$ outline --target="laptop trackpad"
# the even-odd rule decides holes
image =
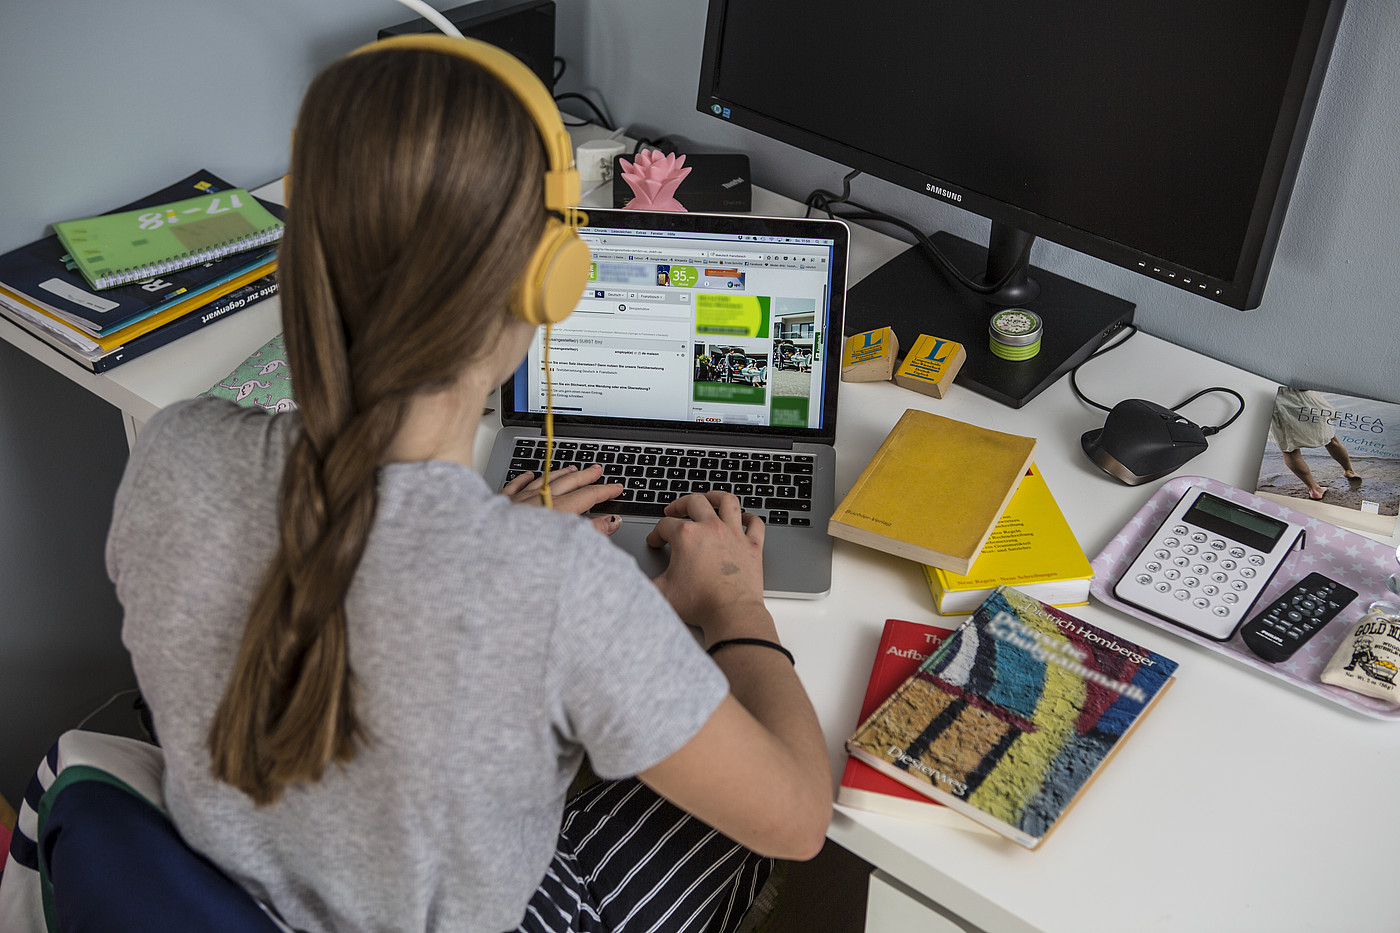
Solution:
[[[669,544],[659,548],[652,548],[646,542],[646,538],[656,521],[638,520],[625,516],[620,528],[609,537],[612,542],[634,557],[642,571],[649,577],[655,577],[665,569],[669,561],[670,551]],[[600,508],[606,509],[606,503]]]
[[[832,539],[824,533],[813,533],[811,528],[800,529],[768,526],[764,551],[765,597],[819,598],[829,593]],[[608,539],[635,558],[641,570],[649,577],[655,577],[666,568],[670,555],[669,545],[658,549],[647,545],[646,538],[654,524],[654,520],[624,517],[620,528]]]

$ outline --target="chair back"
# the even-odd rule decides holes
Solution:
[[[45,912],[51,933],[218,933],[282,933],[286,928],[272,919],[245,889],[184,842],[165,813],[123,782],[97,767],[75,766],[63,770],[40,804],[38,842]]]

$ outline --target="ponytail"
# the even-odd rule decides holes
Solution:
[[[213,774],[263,804],[275,802],[290,784],[319,781],[328,765],[349,763],[369,736],[358,714],[345,605],[375,519],[377,471],[417,395],[453,385],[465,366],[497,345],[506,325],[510,295],[544,229],[544,153],[534,123],[512,93],[470,61],[431,52],[397,51],[341,59],[314,79],[299,114],[292,169],[298,183],[279,257],[283,327],[301,430],[290,450],[282,477],[277,551],[250,605],[243,638],[207,737]]]
[[[286,785],[320,779],[327,764],[350,762],[364,736],[356,712],[355,680],[351,666],[344,599],[360,562],[376,511],[375,469],[399,423],[402,406],[385,403],[351,422],[322,457],[307,431],[295,443],[283,476],[279,549],[251,605],[243,641],[208,737],[214,775],[245,792],[259,805],[275,802]]]

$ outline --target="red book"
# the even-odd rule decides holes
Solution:
[[[887,776],[855,758],[848,758],[838,792],[837,803],[854,808],[983,833],[991,831],[939,803]],[[902,684],[911,677],[926,658],[953,629],[898,619],[887,619],[857,721],[862,723]]]

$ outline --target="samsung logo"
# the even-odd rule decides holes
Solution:
[[[927,192],[940,196],[955,202],[961,202],[963,198],[961,194],[955,193],[927,182],[925,186]]]

